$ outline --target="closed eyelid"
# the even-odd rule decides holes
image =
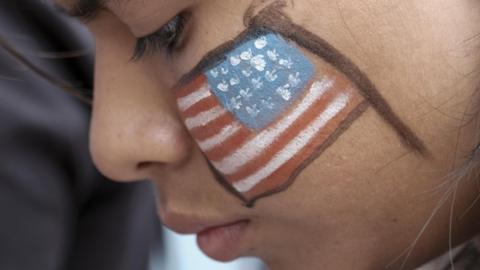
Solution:
[[[149,1],[131,0],[123,0],[122,6],[112,4],[108,6],[110,10],[124,22],[129,28],[135,37],[143,37],[153,33],[168,22],[178,14],[185,10],[191,9],[193,0],[163,1],[147,0]]]
[[[183,11],[177,15],[153,33],[150,34],[144,37],[138,38],[137,41],[132,58],[132,61],[136,61],[141,59],[145,54],[152,54],[158,51],[162,50],[166,50],[168,56],[170,56],[174,50],[178,48],[178,46],[182,47],[182,41],[186,39],[182,38],[186,35],[185,30],[192,14],[188,11]]]
[[[105,0],[79,0],[72,5],[73,6],[67,7],[62,5],[62,4],[55,2],[54,5],[56,9],[72,17],[78,18],[81,22],[87,23],[94,19],[101,10],[105,8]]]

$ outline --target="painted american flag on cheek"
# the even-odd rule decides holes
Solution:
[[[221,174],[228,185],[247,202],[284,190],[290,185],[299,173],[325,149],[348,121],[349,117],[365,100],[343,74],[332,68],[321,68],[295,44],[272,32],[267,32],[256,36],[248,37],[228,52],[222,60],[196,77],[176,91],[177,102],[186,126],[213,167]]]

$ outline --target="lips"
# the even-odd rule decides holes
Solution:
[[[187,215],[182,211],[172,211],[171,209],[160,206],[158,213],[162,222],[166,227],[179,234],[197,234],[197,242],[200,248],[205,254],[213,259],[220,261],[231,261],[241,256],[245,246],[244,237],[250,224],[250,220],[241,217],[219,218],[200,218],[194,215]]]
[[[224,262],[234,260],[240,256],[242,242],[250,221],[244,220],[232,223],[208,228],[198,233],[197,238],[197,243],[200,248],[205,254],[213,259]]]

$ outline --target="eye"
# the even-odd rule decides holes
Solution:
[[[159,51],[165,50],[168,55],[170,55],[178,45],[183,33],[185,29],[186,24],[191,16],[189,12],[182,12],[176,16],[168,22],[155,32],[147,36],[139,38],[138,39],[134,49],[132,60],[135,61],[139,60],[146,55],[150,55],[155,53]]]

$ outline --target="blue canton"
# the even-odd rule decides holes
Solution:
[[[246,126],[253,129],[263,129],[277,119],[303,92],[314,73],[314,66],[300,51],[277,34],[270,33],[248,41],[226,54],[227,60],[206,72],[209,84],[222,105],[236,116],[236,118]]]

